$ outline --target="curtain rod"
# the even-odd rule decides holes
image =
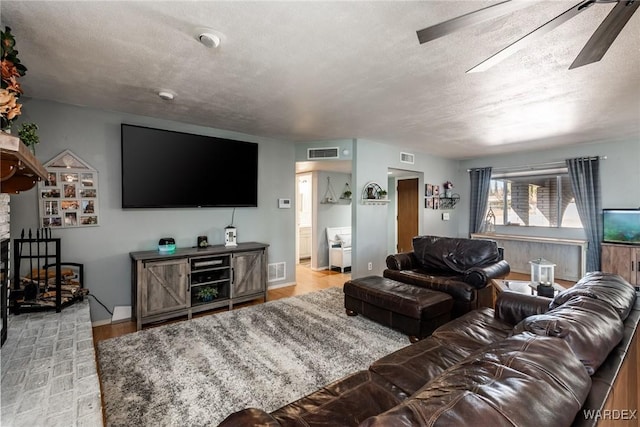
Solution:
[[[526,165],[519,166],[501,167],[492,168],[492,171],[507,171],[532,170],[542,168],[562,167],[566,165],[566,161],[562,160],[563,161],[558,161]],[[593,156],[589,157],[582,157],[581,160],[593,160],[597,159],[602,160],[606,160],[608,156]],[[471,169],[467,169],[467,172],[472,172],[470,171],[481,168],[473,168]]]

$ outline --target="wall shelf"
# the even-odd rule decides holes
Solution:
[[[447,197],[441,196],[439,199],[440,209],[455,209],[456,204],[460,201],[460,196],[457,194],[452,194],[451,197]]]
[[[0,167],[0,180],[3,193],[19,194],[19,192],[28,190],[34,187],[38,181],[46,179],[47,171],[23,142],[17,137],[0,131],[0,152],[1,156]]]
[[[375,182],[370,182],[364,186],[362,193],[362,203],[366,205],[383,205],[389,203],[390,200],[387,197],[387,191],[383,190],[381,186]]]

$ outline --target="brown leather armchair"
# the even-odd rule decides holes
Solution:
[[[506,277],[510,271],[509,265],[503,258],[503,253],[495,241],[488,240],[456,238],[433,236],[418,236],[413,239],[413,251],[388,256],[386,260],[387,268],[383,273],[384,277],[405,283],[447,293],[453,297],[454,303],[452,314],[454,318],[474,309],[492,306],[493,294],[490,284],[491,279]]]

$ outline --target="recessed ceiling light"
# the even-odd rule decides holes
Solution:
[[[173,100],[175,95],[171,92],[162,90],[158,92],[158,96],[162,99],[165,100]]]
[[[222,38],[222,34],[219,32],[209,28],[200,27],[195,29],[195,38],[201,43],[205,46],[209,48],[216,48],[220,45]]]

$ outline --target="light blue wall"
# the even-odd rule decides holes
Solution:
[[[460,176],[458,161],[445,159],[414,152],[415,156],[415,165],[400,163],[400,153],[407,150],[377,142],[359,139],[354,144],[354,154],[352,180],[352,190],[355,196],[352,207],[354,234],[353,232],[352,277],[361,277],[372,274],[381,275],[385,267],[385,260],[387,255],[394,252],[392,239],[394,235],[389,230],[389,223],[395,223],[390,206],[366,205],[361,202],[361,194],[365,186],[372,181],[382,185],[388,192],[388,172],[390,168],[416,172],[424,177],[419,179],[419,188],[423,191],[425,182],[436,184],[451,180],[455,183]],[[441,221],[441,211],[424,209],[424,200],[422,200],[419,215],[419,233],[447,236],[456,236],[458,231],[458,209],[450,211],[451,221]],[[372,270],[368,270],[368,262],[372,262]]]
[[[198,235],[208,235],[211,244],[223,244],[223,228],[230,223],[232,209],[226,208],[121,210],[120,143],[120,123],[126,123],[247,141],[259,143],[259,169],[258,208],[237,208],[234,222],[238,229],[238,241],[257,241],[269,244],[269,262],[287,262],[286,280],[269,284],[292,283],[295,279],[295,209],[278,209],[277,198],[289,198],[294,200],[295,152],[293,143],[278,141],[198,126],[121,113],[104,111],[26,98],[23,108],[24,114],[21,120],[37,122],[41,143],[37,147],[37,158],[44,163],[68,148],[99,171],[99,227],[54,230],[53,236],[62,238],[62,256],[64,260],[84,263],[86,287],[111,309],[117,305],[131,305],[131,278],[129,252],[156,249],[159,237],[174,236],[178,247],[194,246]],[[20,230],[38,227],[37,191],[34,189],[11,197],[11,238],[19,237]],[[96,321],[109,318],[108,312],[91,300],[92,319]],[[219,185],[233,185],[233,176],[228,181]]]
[[[331,181],[331,185],[338,200],[337,204],[318,203],[316,226],[317,256],[315,265],[319,268],[329,267],[328,244],[326,230],[329,227],[347,227],[351,226],[351,202],[339,199],[347,182],[351,187],[351,174],[319,171],[316,175],[318,186],[318,201],[323,200],[327,187],[327,178],[329,177]]]
[[[623,142],[595,143],[587,143],[560,148],[531,152],[525,152],[514,154],[473,159],[461,162],[460,169],[465,176],[460,181],[460,192],[466,196],[462,197],[460,210],[459,231],[460,236],[468,236],[469,226],[469,205],[468,201],[469,187],[469,179],[466,169],[477,167],[514,167],[562,161],[569,158],[596,156],[606,157],[601,163],[602,208],[640,208],[640,140],[630,140]],[[519,227],[499,226],[496,231],[500,233],[548,237],[577,238],[585,238],[583,229],[554,229],[538,227]]]

